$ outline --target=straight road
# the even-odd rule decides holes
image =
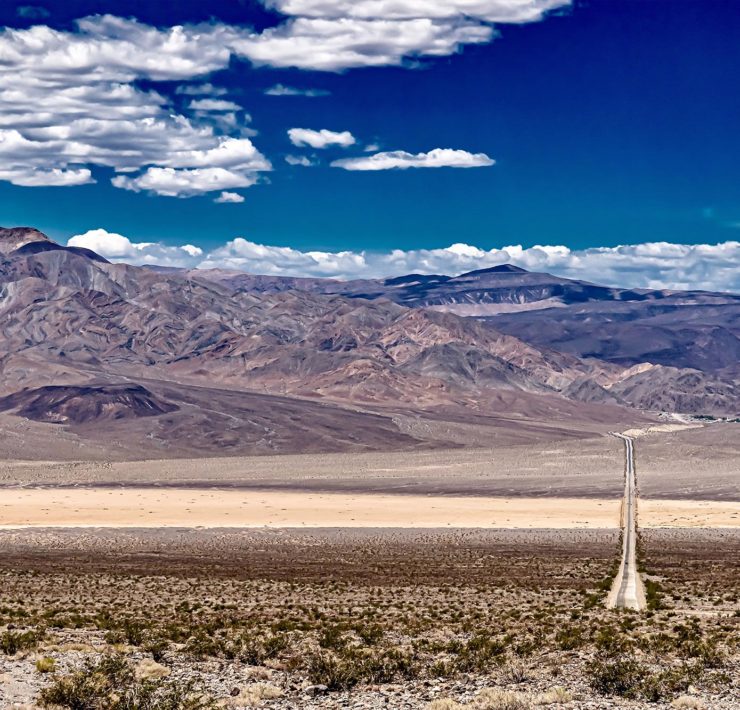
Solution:
[[[637,495],[636,484],[634,438],[621,434],[612,434],[623,441],[625,446],[625,489],[622,513],[623,545],[622,558],[619,570],[607,600],[607,607],[612,608],[624,608],[641,610],[646,607],[644,588],[637,569],[636,551],[637,535],[636,504]]]

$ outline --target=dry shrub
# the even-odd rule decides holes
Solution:
[[[513,683],[522,683],[529,679],[528,668],[521,662],[517,660],[512,660],[507,665],[505,671],[505,677]]]

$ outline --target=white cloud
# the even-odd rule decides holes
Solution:
[[[242,203],[246,200],[243,196],[237,193],[224,191],[213,201],[220,204],[235,204]]]
[[[362,20],[351,18],[328,19],[298,17],[261,33],[236,39],[232,45],[236,53],[247,58],[255,64],[283,68],[291,67],[324,71],[342,71],[350,68],[401,65],[406,58],[448,56],[457,52],[466,44],[488,43],[495,34],[491,27],[475,21],[418,19],[410,20]]]
[[[332,166],[352,171],[377,171],[395,169],[422,168],[440,168],[444,167],[459,168],[471,168],[494,166],[495,161],[483,153],[473,154],[464,150],[442,149],[435,149],[425,153],[413,154],[403,151],[383,152],[364,157],[340,159],[331,163]]]
[[[37,169],[31,169],[25,170],[20,167],[14,167],[10,169],[0,168],[0,180],[5,180],[19,186],[32,187],[61,187],[78,186],[94,182],[90,169],[64,169],[54,168],[49,170]]]
[[[547,11],[570,5],[570,0],[446,0],[442,2],[438,0],[266,0],[267,5],[286,15],[297,16],[333,18],[348,17],[367,19],[381,18],[386,19],[414,19],[419,17],[442,19],[461,17],[471,17],[482,21],[498,23],[520,23],[540,20]]]
[[[216,111],[220,112],[227,111],[239,111],[243,108],[232,101],[215,99],[198,99],[192,101],[189,105],[189,109],[200,111]]]
[[[311,159],[306,156],[295,156],[290,154],[285,156],[285,161],[290,165],[295,166],[310,167],[315,164]]]
[[[412,58],[450,56],[468,44],[488,43],[496,34],[490,23],[538,21],[547,10],[567,4],[567,0],[456,0],[446,3],[417,0],[275,0],[269,3],[285,15],[284,21],[261,32],[217,23],[157,28],[132,20],[103,14],[79,20],[73,32],[39,25],[26,29],[4,28],[0,33],[0,179],[20,185],[78,185],[93,181],[92,167],[117,172],[112,184],[127,189],[143,189],[166,178],[167,188],[158,194],[172,194],[178,184],[185,186],[179,197],[198,194],[197,189],[223,189],[220,180],[205,180],[193,171],[223,168],[236,176],[227,181],[244,186],[257,182],[256,172],[270,168],[262,155],[261,167],[190,164],[186,156],[217,152],[223,137],[242,138],[255,135],[239,105],[219,98],[226,91],[205,81],[209,74],[227,67],[234,55],[258,65],[336,71],[359,67],[399,65]],[[190,106],[194,116],[180,115],[168,98],[149,87],[151,81],[188,82],[176,90],[180,95],[197,97]],[[267,94],[317,96],[327,93],[311,89],[296,89],[277,84]],[[323,145],[352,145],[355,139],[346,131],[337,142],[324,141]],[[320,137],[300,144],[320,147]],[[182,175],[167,173],[168,168],[184,171]]]
[[[292,144],[298,147],[302,147],[309,146],[318,149],[322,149],[334,145],[344,147],[348,147],[355,144],[356,140],[350,131],[336,132],[327,129],[315,130],[300,128],[293,128],[288,130],[288,135]]]
[[[285,275],[289,274],[328,277],[339,273],[344,274],[362,272],[367,266],[364,254],[350,251],[332,253],[319,251],[301,251],[288,247],[270,246],[255,243],[242,238],[236,238],[225,245],[210,252],[200,265],[203,269],[215,267],[241,270],[253,273],[276,275]]]
[[[258,244],[243,238],[237,238],[206,253],[191,245],[176,247],[155,243],[133,243],[125,237],[98,229],[74,237],[67,243],[92,249],[112,260],[133,263],[156,263],[173,266],[234,269],[259,274],[325,277],[344,279],[384,278],[414,273],[455,275],[470,271],[509,263],[531,271],[549,272],[563,277],[628,288],[681,289],[698,289],[740,293],[740,241],[729,241],[715,245],[701,244],[690,245],[661,242],[575,250],[559,245],[542,245],[526,248],[516,245],[487,250],[462,242],[444,248],[411,250],[330,252],[315,250],[302,251],[291,247]]]
[[[142,170],[141,181],[146,182],[149,169],[172,167],[187,169],[226,167],[218,161],[204,166],[199,156],[219,157],[226,139],[219,131],[231,132],[236,140],[250,134],[247,115],[240,119],[224,110],[241,109],[235,104],[193,103],[200,113],[191,119],[176,113],[167,99],[155,91],[138,88],[138,79],[175,81],[200,76],[227,65],[231,56],[230,39],[244,31],[217,25],[178,27],[160,30],[132,21],[103,15],[78,21],[78,32],[66,32],[39,25],[26,30],[3,29],[0,39],[0,178],[21,185],[76,185],[92,181],[91,166],[111,169],[120,174],[113,183],[127,188],[133,184],[127,174]],[[256,181],[254,172],[269,169],[269,162],[247,140],[254,159],[229,168],[242,173],[240,182],[246,185]],[[198,194],[189,188],[184,194]],[[217,99],[200,99],[210,103]]]
[[[296,96],[313,98],[318,97],[324,97],[330,95],[329,91],[313,89],[301,89],[278,84],[267,89],[264,93],[269,96],[277,96],[282,97],[289,96],[291,97]]]
[[[443,56],[454,54],[468,44],[488,43],[497,35],[489,23],[522,23],[542,20],[547,11],[570,5],[570,0],[408,0],[264,0],[265,4],[286,15],[287,21],[262,33],[240,38],[234,44],[235,50],[255,63],[278,67],[292,67],[328,71],[340,71],[357,67],[399,65],[409,58]]]
[[[146,191],[163,196],[188,197],[213,191],[249,187],[257,183],[259,172],[271,170],[271,165],[254,146],[248,138],[219,138],[215,147],[205,150],[191,150],[165,157],[159,161],[164,167],[151,167],[136,177],[120,175],[112,179],[114,186],[135,192]]]
[[[104,229],[94,229],[82,234],[71,237],[67,242],[67,246],[81,247],[90,249],[112,261],[118,261],[136,265],[149,264],[180,267],[195,266],[203,259],[203,251],[199,247],[188,244],[181,246],[167,246],[160,243],[145,242],[133,243],[126,236],[109,232]]]
[[[202,83],[204,84],[184,85],[179,86],[175,89],[176,94],[190,96],[222,96],[226,94],[227,90],[221,87],[217,87],[210,83]]]
[[[121,175],[114,178],[112,183],[117,187],[135,192],[145,191],[162,196],[177,197],[190,197],[208,192],[238,188],[246,188],[256,184],[257,178],[252,175],[221,168],[175,169],[171,168],[150,167],[142,174],[134,178]]]

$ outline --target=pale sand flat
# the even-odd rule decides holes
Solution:
[[[11,489],[0,491],[0,528],[36,527],[177,527],[234,528],[279,527],[476,528],[613,528],[619,525],[620,500],[615,499],[525,498],[318,493],[253,490],[98,488],[72,489]]]
[[[733,501],[704,501],[652,499],[639,499],[638,504],[638,522],[640,527],[647,528],[740,528],[740,503]]]

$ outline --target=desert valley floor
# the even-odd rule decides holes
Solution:
[[[735,708],[740,702],[740,599],[740,493],[737,486],[740,426],[724,422],[705,426],[670,423],[636,427],[641,566],[648,590],[648,612],[605,611],[604,602],[619,555],[624,456],[621,442],[606,434],[490,448],[136,461],[18,460],[9,449],[0,468],[0,621],[5,625],[0,663],[1,707],[49,707],[56,677],[84,685],[83,675],[104,686],[112,676],[134,693],[151,692],[161,707],[376,708],[680,707]]]

